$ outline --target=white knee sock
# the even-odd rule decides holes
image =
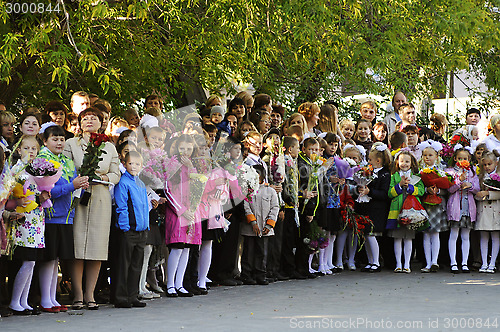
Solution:
[[[337,235],[336,244],[335,242],[336,261],[335,265],[338,267],[343,267],[343,253],[348,233],[347,231],[342,231]]]
[[[183,249],[171,249],[168,259],[167,270],[167,286],[168,288],[175,287],[175,278],[179,263],[179,262]],[[170,292],[172,292],[171,289]]]
[[[334,267],[333,260],[333,254],[336,237],[336,235],[334,234],[329,236],[329,244],[326,250],[326,255],[325,253],[326,258],[326,262],[327,266],[328,269],[332,269]]]
[[[491,256],[491,260],[489,264],[489,268],[494,268],[496,265],[496,259],[497,259],[500,247],[500,232],[498,231],[493,231],[492,233],[491,231],[492,247]]]
[[[181,253],[178,265],[176,274],[175,275],[175,285],[176,289],[184,288],[183,287],[183,281],[189,258],[189,248],[184,248]]]
[[[401,257],[402,259],[402,245],[403,239],[398,238],[394,238],[394,248],[396,263],[396,268],[402,268]]]
[[[450,265],[457,265],[456,258],[456,243],[458,238],[459,230],[461,230],[457,227],[452,227],[450,230],[450,235],[448,244],[450,259]]]
[[[437,265],[440,248],[440,239],[439,234],[438,232],[434,232],[430,234],[431,244],[431,264],[433,265]]]
[[[462,228],[461,230],[462,250],[462,265],[467,265],[469,255],[470,247],[470,243],[469,239],[470,229],[466,228]]]
[[[379,266],[380,265],[379,260],[379,247],[378,242],[375,236],[368,236],[366,239],[368,245],[367,248],[369,247],[370,248],[371,262],[370,260],[370,256],[369,259],[369,263],[373,265]]]
[[[28,298],[31,281],[35,264],[35,261],[24,261],[16,276],[14,283],[10,308],[17,311],[22,311],[26,309],[33,310],[33,308],[28,305]]]
[[[404,254],[405,258],[404,267],[406,269],[410,269],[410,263],[412,251],[412,239],[404,239]]]
[[[206,288],[207,275],[209,271],[210,266],[212,257],[212,241],[210,240],[208,241],[203,241],[200,250],[199,257],[198,272],[199,278],[199,282],[198,286],[201,288]]]
[[[427,232],[424,232],[423,235],[423,243],[424,251],[426,262],[426,268],[430,268],[432,264],[432,258],[431,239],[431,234]]]
[[[148,270],[149,262],[150,257],[153,249],[153,245],[146,245],[144,249],[144,256],[140,279],[139,284],[139,292],[142,293],[148,293],[148,291],[146,288],[146,279]]]
[[[490,235],[488,231],[480,231],[480,244],[482,263],[482,268],[487,268],[488,266],[488,249],[489,239]]]

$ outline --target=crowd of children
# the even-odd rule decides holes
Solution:
[[[377,106],[371,100],[362,104],[354,122],[346,119],[339,123],[335,103],[305,103],[286,118],[283,106],[275,105],[269,95],[241,92],[226,104],[212,95],[198,111],[183,113],[180,124],[164,117],[161,97],[155,95],[147,96],[142,118],[134,107],[113,118],[110,103],[80,91],[71,98],[71,114],[62,102],[50,102],[42,112],[33,109],[23,112],[16,125],[16,117],[8,111],[1,111],[0,162],[3,170],[0,209],[0,299],[9,307],[0,314],[28,315],[68,311],[69,306],[62,304],[60,293],[68,292],[72,310],[97,310],[99,301],[112,303],[117,308],[146,307],[146,301],[159,297],[188,297],[208,294],[210,285],[265,285],[280,280],[314,278],[347,270],[375,273],[385,268],[398,273],[411,273],[411,261],[420,260],[422,273],[437,272],[448,264],[452,273],[468,273],[478,261],[480,273],[495,273],[500,243],[500,168],[500,115],[490,117],[490,134],[480,141],[476,125],[481,113],[474,109],[467,111],[467,126],[450,135],[450,144],[442,138],[443,131],[419,127],[415,124],[413,104],[397,104],[401,120],[390,133],[385,122],[376,122]],[[40,159],[50,162],[57,171],[57,181],[47,188],[32,171]],[[458,236],[462,248],[457,255]]]

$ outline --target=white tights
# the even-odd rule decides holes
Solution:
[[[456,256],[456,244],[458,237],[459,232],[461,233],[462,247],[462,265],[467,265],[469,253],[470,244],[469,239],[470,229],[466,228],[452,227],[450,231],[450,236],[448,244],[449,248],[450,262],[451,266],[457,265]]]
[[[404,268],[406,269],[410,269],[410,262],[412,251],[412,239],[408,239],[394,238],[394,249],[396,261],[396,268],[402,268],[402,264],[401,257],[402,259],[403,241],[404,243]]]
[[[343,266],[343,262],[342,257],[346,241],[348,246],[348,265],[355,265],[354,258],[357,247],[357,235],[352,240],[352,231],[340,231],[337,236],[336,243],[336,266],[341,267]],[[346,240],[349,236],[349,241]]]
[[[327,269],[331,269],[334,268],[333,259],[333,254],[336,237],[336,235],[334,234],[330,234],[329,237],[329,243],[325,253],[326,259],[326,265]]]
[[[212,239],[207,241],[202,241],[202,243],[199,254],[198,269],[198,277],[199,275],[198,287],[202,288],[206,288],[207,276],[211,264],[212,254]]]
[[[171,293],[175,292],[175,290],[171,290],[172,287],[179,289],[183,287],[183,281],[189,257],[189,248],[179,249],[171,249],[168,259],[167,270],[168,277],[167,282],[168,292]]]
[[[482,262],[482,268],[494,268],[499,251],[500,245],[500,231],[480,231],[480,242]],[[488,265],[488,253],[489,239],[491,235],[492,248],[491,253],[491,259]]]
[[[374,265],[378,266],[380,265],[379,260],[379,247],[378,242],[375,236],[366,236],[366,241],[365,246],[367,254],[368,262],[370,265]]]
[[[50,261],[41,263],[39,274],[40,289],[41,297],[41,306],[45,308],[50,308],[56,306],[60,306],[56,299],[56,295],[58,276],[58,259]]]
[[[17,311],[22,311],[26,309],[33,310],[33,308],[28,305],[28,298],[32,277],[35,264],[35,261],[24,261],[16,276],[14,283],[11,302],[10,303],[10,308]]]
[[[438,256],[440,248],[440,240],[438,232],[423,232],[423,242],[424,252],[426,260],[426,268],[430,269],[432,265],[437,265]]]

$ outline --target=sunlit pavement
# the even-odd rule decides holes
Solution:
[[[26,317],[10,317],[0,320],[0,331],[29,331],[35,329],[40,331],[260,331],[314,330],[363,331],[399,330],[408,331],[457,331],[500,330],[499,296],[500,292],[500,274],[483,274],[475,273],[454,275],[445,271],[429,274],[422,274],[415,271],[410,274],[395,274],[390,271],[371,274],[355,271],[320,277],[313,280],[295,280],[275,283],[265,286],[212,287],[207,296],[198,296],[191,298],[163,298],[149,301],[147,308],[117,309],[111,306],[103,306],[97,311],[72,311],[55,314],[44,313],[40,316]]]

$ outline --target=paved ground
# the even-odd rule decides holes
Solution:
[[[454,275],[444,272],[425,274],[414,272],[410,275],[398,274],[386,271],[376,274],[349,272],[308,280],[279,282],[265,286],[213,287],[209,295],[190,298],[163,298],[147,302],[148,306],[143,309],[116,309],[106,305],[96,312],[85,311],[53,314],[46,313],[36,317],[9,317],[0,320],[0,331],[123,331],[279,331],[302,330],[367,331],[457,331],[500,330],[499,296],[500,292],[500,274],[488,275],[475,273]]]

